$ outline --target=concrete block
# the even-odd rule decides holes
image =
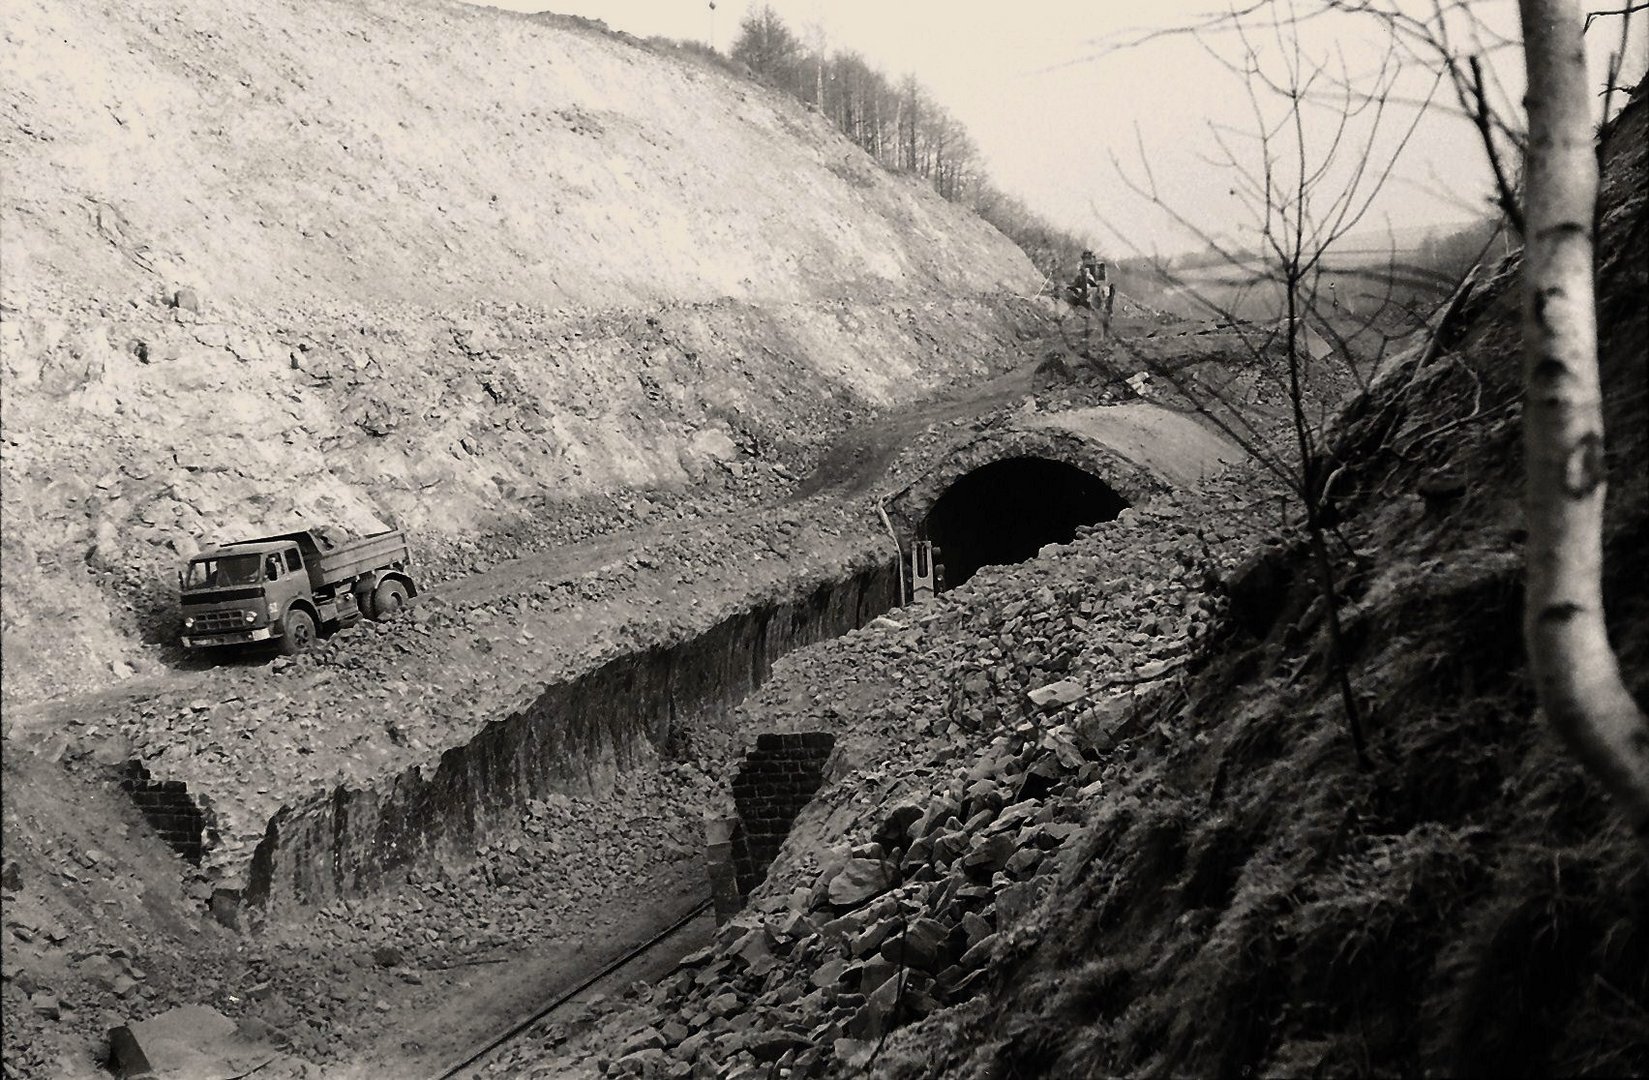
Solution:
[[[192,1077],[222,1079],[246,1075],[278,1056],[267,1044],[244,1035],[236,1023],[210,1007],[195,1005],[181,1007],[144,1021],[111,1029],[109,1036],[111,1063],[118,1076]]]
[[[719,845],[730,844],[740,823],[738,817],[727,817],[707,820],[705,824],[707,846],[714,848]]]

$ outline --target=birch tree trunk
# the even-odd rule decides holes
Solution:
[[[1528,76],[1528,137],[1523,284],[1525,501],[1528,530],[1525,637],[1540,703],[1553,726],[1619,804],[1639,839],[1649,846],[1649,721],[1625,688],[1605,629],[1601,588],[1603,519],[1606,487],[1600,382],[1597,362],[1593,230],[1598,175],[1582,36],[1584,12],[1575,0],[1519,0]]]

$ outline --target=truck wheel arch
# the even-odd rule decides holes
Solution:
[[[372,595],[372,617],[376,620],[382,620],[390,617],[403,609],[410,598],[409,582],[404,576],[392,573],[381,576]]]
[[[376,621],[379,616],[376,606],[375,595],[380,586],[387,582],[396,582],[401,586],[408,598],[417,596],[419,591],[409,575],[402,571],[394,568],[362,575],[352,583],[352,590],[355,596],[357,605],[363,616]]]
[[[302,651],[313,643],[313,638],[321,632],[323,623],[315,607],[303,598],[297,598],[287,604],[282,611],[278,626],[281,634],[274,640],[279,644],[281,653],[290,656]],[[295,645],[289,640],[288,629],[293,613],[302,613],[308,621],[310,639]]]
[[[420,593],[409,574],[399,570],[389,570],[380,575],[375,585],[388,581],[395,581],[401,584],[407,593],[408,597],[415,597]]]
[[[294,610],[301,610],[308,614],[318,629],[322,626],[322,621],[318,611],[314,605],[306,599],[299,597],[292,600],[282,609],[279,624],[283,629],[288,614]]]

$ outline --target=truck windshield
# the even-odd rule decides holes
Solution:
[[[206,588],[256,584],[262,580],[262,557],[254,554],[244,554],[211,559],[191,561],[185,583],[186,588]]]

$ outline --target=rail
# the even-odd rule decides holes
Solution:
[[[590,987],[656,947],[710,909],[712,901],[706,900],[699,903],[671,925],[604,966],[527,1017],[493,1038],[459,1062],[437,1075],[436,1080],[453,1080],[495,1050],[514,1040],[539,1021]]]

